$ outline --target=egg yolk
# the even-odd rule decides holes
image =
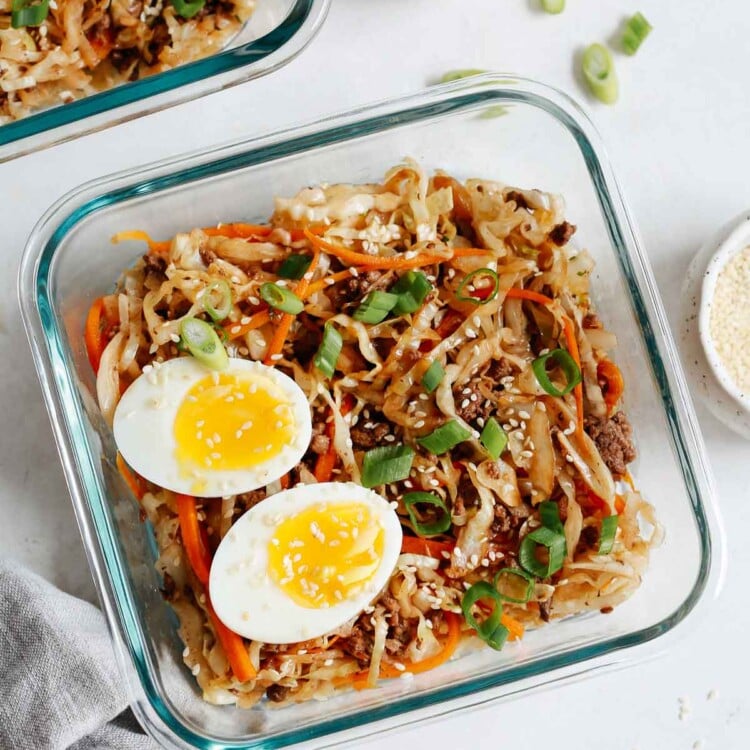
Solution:
[[[197,382],[188,392],[177,410],[174,425],[177,461],[184,467],[217,470],[234,470],[254,467],[279,455],[284,446],[292,443],[295,432],[294,416],[288,399],[281,388],[268,378],[258,375],[219,374],[215,373]]]
[[[318,504],[301,511],[278,525],[268,547],[270,574],[279,586],[299,605],[310,608],[323,608],[330,607],[359,593],[377,572],[384,546],[384,530],[380,522],[367,505],[353,502],[330,504]]]

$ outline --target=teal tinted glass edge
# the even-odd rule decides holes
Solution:
[[[313,8],[313,0],[296,0],[295,4],[281,24],[263,36],[246,44],[144,79],[126,83],[109,90],[100,92],[66,105],[60,105],[31,115],[21,120],[0,126],[0,147],[30,137],[160,94],[257,62],[277,51],[298,32]]]
[[[569,113],[552,101],[527,92],[504,89],[489,89],[446,100],[409,108],[255,148],[231,156],[117,189],[82,204],[59,224],[42,251],[36,277],[37,304],[56,381],[69,412],[64,415],[74,443],[78,468],[84,485],[113,590],[127,648],[150,706],[174,735],[198,748],[242,747],[270,750],[370,723],[574,665],[652,640],[675,627],[694,608],[708,581],[712,551],[709,526],[683,430],[678,419],[671,388],[647,308],[625,242],[625,236],[611,198],[600,160],[588,137]],[[253,741],[229,740],[218,743],[196,734],[174,717],[150,674],[117,540],[97,479],[91,452],[80,449],[87,446],[81,405],[65,362],[62,335],[56,325],[46,280],[55,251],[66,234],[78,223],[95,211],[139,195],[149,194],[241,168],[468,109],[491,103],[523,103],[542,109],[562,123],[576,140],[592,177],[606,226],[628,286],[666,414],[674,451],[678,458],[699,533],[702,560],[697,579],[688,597],[669,617],[646,629],[561,654],[543,658],[534,663],[473,679],[420,696],[400,696],[399,702],[363,710],[296,731]]]

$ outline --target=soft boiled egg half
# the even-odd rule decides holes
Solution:
[[[273,644],[295,643],[319,637],[336,629],[367,607],[386,585],[395,567],[401,549],[402,531],[398,516],[385,499],[376,493],[353,483],[322,483],[303,485],[272,495],[246,512],[230,529],[218,547],[210,570],[209,591],[216,614],[229,629],[247,638]]]
[[[230,358],[228,367],[220,372],[210,371],[193,357],[181,357],[148,368],[124,393],[115,412],[113,426],[115,441],[125,461],[137,472],[150,481],[172,491],[202,497],[226,496],[250,491],[280,478],[298,463],[307,449],[311,438],[311,413],[305,394],[292,379],[275,369],[256,362]]]

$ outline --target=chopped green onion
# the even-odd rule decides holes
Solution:
[[[593,95],[605,104],[613,104],[617,101],[619,93],[618,82],[611,54],[603,45],[595,43],[585,49],[582,59],[582,72]]]
[[[471,436],[471,432],[458,423],[456,420],[450,420],[436,429],[428,435],[417,439],[419,444],[431,453],[438,455],[445,453],[466,440]]]
[[[415,452],[411,447],[403,445],[390,445],[372,449],[365,454],[363,460],[361,481],[363,486],[369,488],[406,479],[410,473]]]
[[[550,501],[545,501],[539,504],[539,514],[542,525],[554,532],[564,536],[564,527],[559,515],[559,508],[557,503]]]
[[[193,357],[209,368],[215,370],[224,370],[228,365],[229,358],[226,351],[213,327],[205,321],[197,318],[188,317],[181,322],[180,331],[181,341]]]
[[[323,337],[319,348],[314,357],[314,364],[322,373],[328,377],[332,377],[341,351],[343,346],[343,339],[340,333],[328,322],[324,327]]]
[[[266,282],[260,286],[260,296],[268,305],[285,313],[295,315],[301,312],[304,308],[304,303],[293,292],[286,288],[271,282]]]
[[[172,0],[172,4],[177,14],[186,19],[192,18],[195,15],[202,9],[205,4],[205,0],[193,0],[193,2],[186,2],[186,0]]]
[[[562,568],[566,551],[565,537],[545,527],[540,527],[531,532],[522,540],[519,551],[519,562],[526,571],[539,578],[547,578]],[[548,554],[548,563],[542,563],[537,556],[537,546],[545,547]]]
[[[627,21],[623,33],[621,40],[622,47],[626,54],[631,55],[635,54],[652,29],[651,25],[641,13],[637,12]]]
[[[541,0],[541,4],[544,11],[551,14],[559,14],[564,10],[565,6],[565,0]]]
[[[499,286],[499,280],[498,275],[494,270],[487,268],[481,268],[473,271],[465,276],[458,288],[456,292],[456,299],[465,302],[470,302],[476,305],[482,305],[486,304],[496,297]],[[486,277],[492,280],[492,288],[483,287],[477,287],[474,279]],[[472,287],[466,290],[470,293],[464,295],[464,289],[468,287]]]
[[[496,573],[494,580],[494,585],[501,599],[508,602],[521,604],[526,603],[530,600],[534,592],[535,583],[533,577],[523,570],[519,568],[503,568]],[[522,589],[519,593],[519,585],[523,585]]]
[[[232,291],[228,282],[224,280],[215,280],[206,287],[202,296],[203,307],[206,313],[210,316],[213,321],[218,322],[224,320],[230,313],[232,306]]]
[[[412,492],[404,495],[402,499],[410,518],[415,531],[418,535],[423,537],[432,536],[443,533],[449,529],[451,525],[451,515],[443,499],[434,494],[426,492]],[[441,516],[436,520],[430,523],[425,523],[419,520],[416,516],[416,504],[430,505],[438,507],[442,512]]]
[[[619,520],[619,515],[613,515],[604,518],[602,521],[600,535],[598,554],[603,555],[609,554],[612,550],[614,543]]]
[[[47,18],[49,10],[49,0],[13,0],[11,8],[11,26],[16,29],[26,27],[35,27],[41,25],[43,21]]]
[[[508,629],[501,624],[502,610],[502,600],[496,589],[489,583],[485,581],[477,581],[462,595],[461,608],[467,624],[475,630],[479,637],[495,650],[501,650],[509,635]],[[492,612],[480,623],[474,616],[471,609],[481,599],[492,600],[493,606]]]
[[[308,269],[312,261],[312,256],[300,254],[290,254],[282,263],[276,274],[281,278],[293,280],[300,280],[304,275]]]
[[[544,391],[553,396],[563,396],[571,392],[575,386],[579,384],[582,378],[580,369],[572,357],[566,350],[558,348],[532,361],[532,368],[537,380]],[[557,388],[552,382],[547,371],[548,361],[561,368],[567,384],[561,389]]]
[[[376,324],[382,322],[395,307],[399,301],[399,297],[395,294],[376,290],[369,293],[355,311],[353,315],[354,319],[367,324]]]
[[[480,441],[487,451],[493,460],[497,460],[502,454],[507,446],[508,440],[508,436],[494,417],[490,417],[487,421],[480,435]]]
[[[510,113],[510,109],[503,105],[494,105],[484,109],[479,116],[480,119],[492,119],[504,116]]]
[[[391,293],[398,295],[397,303],[393,309],[394,314],[398,316],[415,312],[421,307],[426,297],[432,289],[432,286],[425,274],[419,271],[408,271],[397,281],[391,289]]]
[[[486,70],[478,69],[456,69],[458,70],[447,71],[440,79],[440,83],[445,83],[454,81],[473,76],[482,74],[487,72]]]
[[[446,372],[438,360],[434,360],[425,372],[421,379],[421,383],[427,392],[430,393],[434,392],[444,377]]]

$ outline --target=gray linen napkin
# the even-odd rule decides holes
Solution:
[[[64,593],[10,559],[0,559],[0,748],[18,750],[95,750],[101,748],[121,750],[153,750],[157,745],[144,734],[127,706],[126,691],[118,672],[110,639],[103,616],[94,606]]]

